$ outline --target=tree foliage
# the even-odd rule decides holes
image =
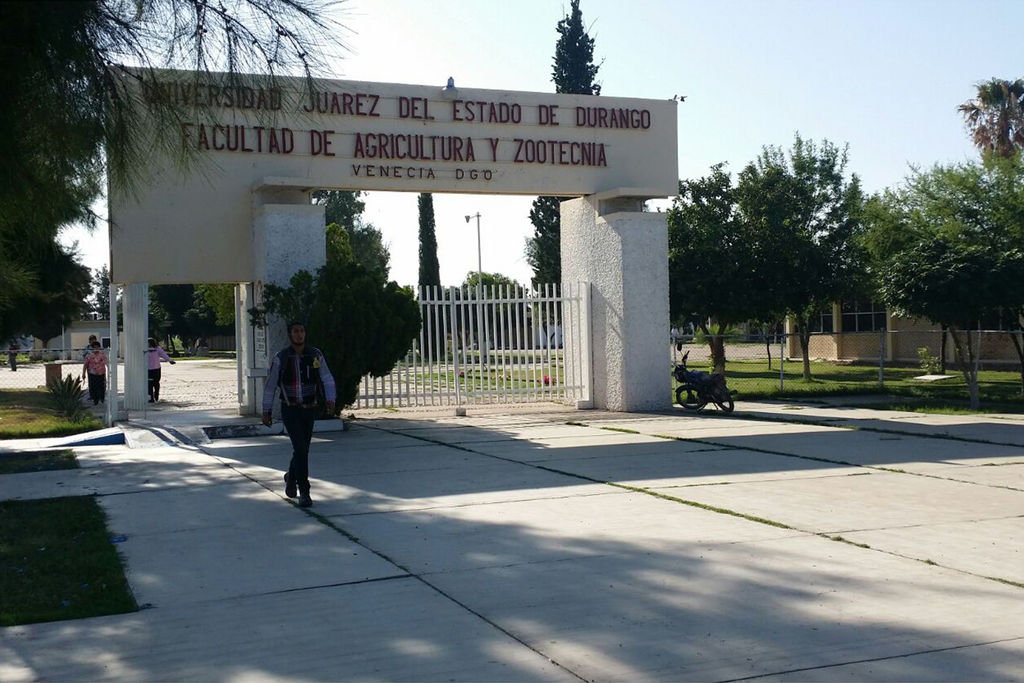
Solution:
[[[61,334],[63,328],[82,316],[88,309],[87,299],[91,290],[91,271],[78,261],[75,252],[53,242],[32,255],[31,267],[37,272],[32,290],[28,292],[20,305],[7,311],[0,321],[0,339],[17,334],[31,334],[45,341]]]
[[[324,63],[322,49],[331,44],[330,24],[322,17],[326,3],[315,0],[169,0],[91,0],[79,2],[0,2],[0,155],[4,160],[0,176],[0,328],[10,312],[34,305],[44,273],[38,268],[54,247],[60,227],[73,223],[94,224],[90,206],[100,193],[105,175],[114,186],[129,188],[157,144],[187,164],[178,133],[183,117],[197,112],[183,112],[166,103],[143,101],[138,83],[155,83],[159,67],[180,68],[199,81],[215,70],[228,71],[230,80],[240,84],[243,79],[273,81],[278,74],[301,70],[310,77]],[[266,74],[260,77],[241,76],[246,73]]]
[[[560,197],[542,196],[534,200],[529,216],[534,229],[534,236],[526,239],[526,259],[533,270],[532,284],[561,283],[560,232]]]
[[[552,80],[555,84],[557,93],[601,95],[601,85],[595,82],[600,65],[593,63],[595,41],[588,34],[584,25],[582,12],[579,7],[579,0],[571,0],[569,13],[557,23],[556,30],[560,37],[556,42],[552,73]]]
[[[165,340],[169,351],[173,353],[177,352],[174,342],[175,336],[188,348],[196,346],[203,339],[216,334],[229,334],[233,332],[232,322],[218,323],[217,313],[207,300],[207,295],[213,286],[195,286],[187,283],[177,285],[155,285],[150,288],[150,307],[149,312],[151,336]],[[222,285],[230,288],[231,308],[233,312],[233,285]]]
[[[595,81],[600,65],[593,62],[595,40],[590,37],[584,25],[582,12],[579,7],[579,0],[571,0],[569,13],[557,23],[556,30],[558,34],[553,61],[552,76],[556,93],[600,95],[602,87]],[[533,284],[561,283],[560,230],[559,197],[541,196],[534,201],[530,214],[530,220],[534,228],[534,235],[526,240],[525,257],[534,271]]]
[[[696,324],[708,339],[715,371],[724,371],[725,361],[724,333],[729,326],[752,320],[767,320],[780,314],[771,308],[776,303],[764,298],[771,288],[770,260],[740,214],[731,175],[725,171],[724,164],[716,164],[707,177],[680,182],[678,195],[668,213],[670,314],[673,322],[686,322]]]
[[[227,283],[211,284],[197,285],[195,289],[196,295],[202,298],[203,306],[207,308],[213,313],[215,326],[226,327],[233,326],[235,322],[235,285]]]
[[[977,83],[975,97],[958,107],[976,147],[984,153],[993,153],[1002,157],[1009,157],[1018,151],[1024,149],[1024,79],[1010,80],[993,78],[988,81]]]
[[[475,297],[475,290],[478,283],[484,288],[499,287],[522,288],[521,284],[512,278],[499,273],[495,273],[483,272],[482,275],[476,271],[469,271],[462,282],[461,287],[471,291],[468,296]]]
[[[343,230],[347,235],[348,248],[354,260],[386,280],[389,273],[390,255],[389,248],[384,244],[382,233],[371,224],[364,223],[361,216],[366,204],[359,198],[364,194],[359,191],[322,190],[313,193],[313,203],[324,205],[329,244],[332,239],[331,235],[332,225]]]
[[[109,270],[105,264],[92,272],[91,287],[90,306],[92,311],[103,319],[109,317],[110,311],[110,285]]]
[[[976,350],[968,330],[978,327],[981,320],[999,315],[1013,322],[1014,330],[1021,331],[1021,313],[1024,306],[1024,164],[1019,153],[1005,159],[990,154],[982,163],[936,166],[926,172],[915,172],[899,190],[879,199],[875,212],[866,214],[872,218],[867,242],[879,275],[882,300],[902,314],[926,318],[949,329],[959,365],[968,385],[972,409],[978,407]],[[1010,334],[1019,357],[1022,388],[1024,392],[1024,351],[1018,334]]]
[[[312,192],[312,200],[314,204],[324,206],[326,224],[336,223],[350,232],[354,230],[358,221],[365,209],[365,203],[361,198],[364,193],[360,191],[319,190]]]
[[[172,340],[177,335],[187,346],[192,337],[191,331],[184,314],[191,308],[195,289],[192,284],[172,284],[170,285],[154,285],[149,288],[150,306],[150,319],[149,323],[150,337],[166,340],[167,348],[172,352],[177,352]]]
[[[763,294],[770,299],[772,310],[785,310],[792,316],[801,345],[805,379],[810,379],[809,346],[812,320],[819,311],[847,295],[855,293],[864,287],[864,260],[860,240],[863,200],[857,175],[846,178],[847,151],[826,140],[819,145],[797,136],[788,154],[776,147],[765,147],[761,155],[741,171],[736,190],[739,209],[770,270],[770,279]]]
[[[419,264],[418,283],[420,287],[441,286],[437,252],[437,242],[435,228],[435,219],[432,196],[430,193],[421,193],[418,198],[419,248]]]

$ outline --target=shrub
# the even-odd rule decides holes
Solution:
[[[48,383],[47,387],[51,404],[56,412],[74,422],[79,422],[87,416],[88,412],[83,404],[84,391],[81,377],[73,377],[69,375],[61,379],[52,378]]]
[[[249,310],[254,324],[266,326],[266,314],[275,314],[286,320],[299,320],[305,322],[312,343],[323,351],[336,383],[337,391],[336,413],[355,400],[362,377],[368,374],[379,377],[388,373],[397,361],[405,356],[420,329],[419,307],[411,290],[386,281],[379,275],[352,261],[339,258],[329,262],[314,275],[302,270],[293,276],[287,289],[268,284],[264,291],[265,308]]]
[[[740,340],[744,335],[743,331],[739,328],[735,326],[726,326],[721,335],[714,334],[708,335],[698,328],[695,332],[692,343],[697,344],[709,344],[712,338],[720,336],[726,340]]]
[[[919,365],[922,371],[926,374],[938,374],[941,370],[941,363],[939,358],[931,355],[928,347],[919,347],[917,350],[919,361]]]

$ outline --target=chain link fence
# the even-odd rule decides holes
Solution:
[[[732,335],[721,338],[725,359],[725,372],[730,389],[738,391],[737,401],[767,398],[808,398],[855,394],[881,394],[924,398],[955,405],[967,400],[967,390],[950,336],[939,330],[912,330],[814,334],[809,340],[809,379],[805,378],[800,342],[794,335],[777,334],[766,337]],[[1013,337],[1024,347],[1021,333],[994,330],[970,331],[972,348],[978,351],[979,385],[984,400],[1024,408],[1020,363]],[[5,349],[0,370],[0,390],[45,389],[48,377],[81,376],[83,349],[19,350],[13,369]],[[689,369],[713,371],[709,339],[701,336],[670,337],[670,359],[675,363],[687,352]],[[224,365],[223,390],[215,392],[220,402],[230,404],[236,388],[233,361],[207,362]],[[183,385],[179,403],[192,405],[196,400],[196,387]],[[170,404],[177,373],[169,373],[166,391]],[[199,393],[211,394],[209,386]]]
[[[950,335],[940,330],[883,330],[868,332],[830,333],[811,334],[809,341],[806,374],[801,344],[797,335],[779,334],[764,337],[732,335],[719,338],[725,358],[724,368],[729,388],[738,391],[738,399],[826,396],[848,394],[892,394],[939,398],[954,402],[967,397],[967,390]],[[1024,403],[1019,359],[1013,337],[1023,345],[1020,331],[970,330],[972,348],[976,351],[980,386],[992,396],[1004,400]],[[688,353],[688,369],[714,372],[711,348],[716,338],[698,335],[672,338],[671,353],[673,364]]]
[[[23,349],[16,351],[5,349],[2,352],[3,365],[0,369],[0,389],[34,389],[45,388],[48,380],[54,377],[59,379],[67,375],[81,376],[85,349]]]

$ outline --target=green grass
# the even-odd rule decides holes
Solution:
[[[802,363],[798,361],[785,362],[783,386],[780,390],[778,360],[773,361],[773,368],[769,370],[766,361],[727,360],[726,374],[729,387],[738,391],[737,400],[789,398],[808,398],[879,394],[902,398],[872,403],[872,407],[925,412],[969,412],[967,386],[961,374],[951,370],[952,379],[926,384],[912,380],[923,373],[918,367],[885,367],[884,384],[880,384],[878,366],[843,365],[817,361],[811,363],[811,381],[802,379]],[[1024,412],[1024,395],[1021,391],[1020,376],[1016,370],[1004,371],[984,370],[979,373],[979,390],[983,412]],[[709,369],[706,364],[694,363],[690,369]]]
[[[62,436],[100,429],[105,425],[95,416],[90,415],[80,422],[73,422],[58,414],[50,407],[49,394],[45,389],[2,389],[0,393],[0,439],[35,438]]]
[[[77,469],[78,464],[71,449],[52,450],[8,453],[0,453],[0,475],[9,474],[56,470]]]
[[[0,626],[72,619],[136,611],[137,607],[125,577],[120,559],[106,529],[104,515],[93,497],[68,497],[33,501],[0,501]]]
[[[560,366],[549,367],[485,367],[482,371],[478,365],[460,366],[460,374],[458,381],[461,391],[507,391],[526,390],[537,391],[544,390],[559,391],[564,383],[564,368]],[[432,373],[428,368],[410,375],[409,386],[411,391],[430,391],[432,387],[454,390],[457,376],[453,364],[449,364],[446,372],[445,365],[435,365]],[[392,381],[396,387],[400,386],[404,389],[406,382],[404,378],[390,379],[386,376],[375,381],[387,387]],[[546,375],[549,379],[548,384],[543,383]]]

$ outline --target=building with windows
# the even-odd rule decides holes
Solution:
[[[877,363],[881,357],[888,363],[916,365],[919,361],[919,348],[927,348],[929,355],[939,357],[942,352],[942,332],[939,326],[927,320],[894,316],[880,303],[867,300],[850,300],[836,303],[816,317],[809,348],[810,359],[838,361]],[[1013,326],[997,316],[989,320],[980,320],[980,358],[984,364],[994,367],[1016,365],[1019,361],[1011,336]],[[791,319],[786,324],[788,356],[794,358],[801,358],[800,345]],[[946,361],[955,362],[954,346],[950,340],[946,346]],[[978,343],[976,335],[971,343]]]

